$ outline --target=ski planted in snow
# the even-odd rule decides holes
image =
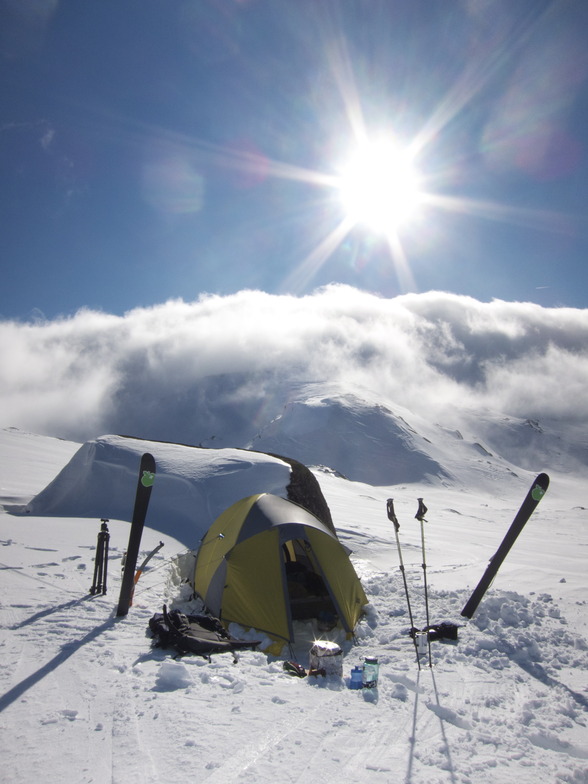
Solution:
[[[117,611],[117,616],[127,615],[129,609],[135,581],[134,579],[137,560],[144,524],[148,508],[151,492],[155,477],[156,467],[154,457],[149,453],[144,453],[141,460],[130,534]]]
[[[461,612],[462,616],[471,619],[479,604],[511,548],[547,490],[549,485],[549,476],[542,472],[536,478],[498,549],[491,559],[489,564],[481,579]]]

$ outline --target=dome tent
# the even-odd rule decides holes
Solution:
[[[328,527],[304,508],[275,495],[264,493],[247,497],[232,505],[217,518],[203,539],[196,557],[194,577],[194,588],[209,610],[226,624],[233,622],[263,632],[278,642],[293,642],[292,621],[316,618],[322,613],[333,614],[346,632],[352,633],[368,600],[349,558],[348,552]]]

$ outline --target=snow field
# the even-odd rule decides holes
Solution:
[[[461,618],[460,611],[528,488],[530,473],[492,494],[441,486],[405,485],[386,488],[352,483],[320,470],[316,471],[343,542],[349,546],[371,604],[354,641],[344,642],[344,678],[295,678],[282,671],[283,660],[253,652],[213,657],[212,663],[191,656],[174,660],[171,652],[151,647],[147,621],[165,602],[182,602],[186,595],[173,576],[172,557],[186,545],[150,526],[144,530],[141,555],[164,539],[165,545],[141,578],[133,606],[125,619],[113,617],[120,584],[120,560],[128,538],[128,523],[112,519],[108,595],[89,596],[99,519],[21,516],[0,512],[0,649],[4,665],[0,670],[0,781],[5,782],[157,782],[189,777],[198,782],[339,782],[487,784],[491,782],[588,782],[588,653],[585,594],[585,556],[588,539],[581,481],[557,477],[471,622]],[[424,625],[420,532],[413,518],[419,494],[430,508],[426,526],[431,622],[460,622],[458,643],[432,643],[434,668],[416,665],[396,547],[385,512],[385,498],[394,496],[416,625]],[[37,471],[38,437],[13,433],[0,451],[3,501],[7,506],[40,491],[79,446],[42,438],[45,465],[53,461],[54,471]],[[377,691],[347,689],[348,672],[367,655],[379,656],[381,677]],[[294,651],[304,665],[313,632],[305,625]],[[19,441],[20,456],[11,449]]]

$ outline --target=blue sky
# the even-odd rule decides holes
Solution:
[[[588,105],[588,7],[583,0],[550,2],[539,0],[347,0],[0,0],[0,318],[24,320],[68,314],[85,307],[116,314],[179,297],[190,302],[204,292],[227,295],[245,288],[302,295],[333,281],[390,297],[410,291],[444,290],[486,301],[497,298],[585,308],[587,303]],[[390,136],[415,151],[425,200],[417,216],[390,236],[347,222],[334,180],[358,136]]]

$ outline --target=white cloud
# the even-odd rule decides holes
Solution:
[[[247,440],[281,410],[300,383],[327,382],[355,391],[362,388],[384,403],[396,403],[432,418],[455,417],[461,409],[491,408],[510,415],[529,417],[555,416],[571,420],[588,414],[584,393],[588,379],[588,310],[546,309],[530,303],[479,302],[471,298],[436,292],[385,299],[344,286],[332,286],[305,297],[272,295],[248,290],[226,297],[204,296],[195,302],[171,301],[153,308],[138,308],[121,317],[83,310],[71,318],[32,324],[0,322],[0,423],[82,440],[102,433],[115,432],[199,443],[216,436],[219,446]]]

